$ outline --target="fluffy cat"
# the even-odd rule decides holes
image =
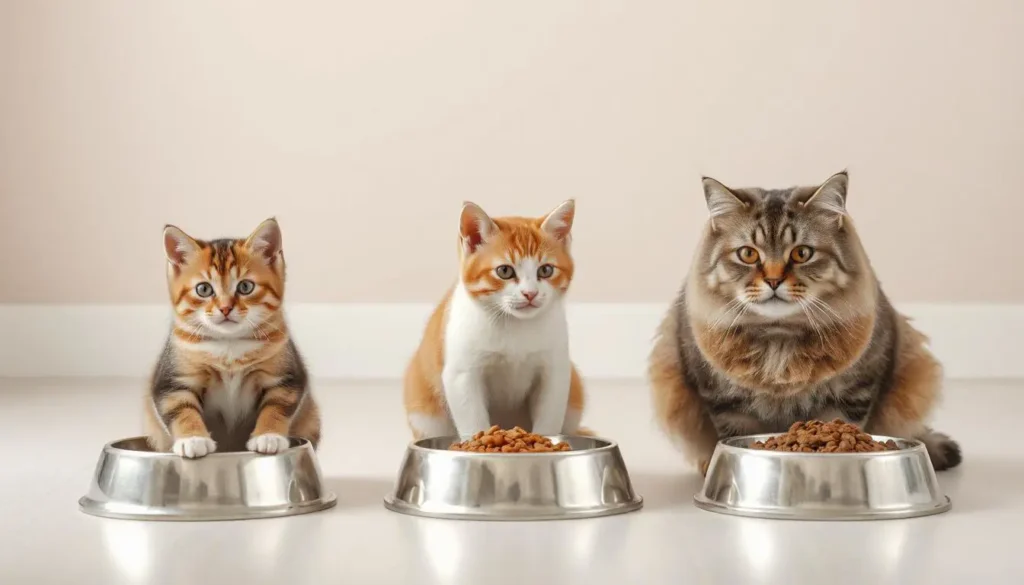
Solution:
[[[280,227],[273,218],[262,223],[247,239],[196,240],[172,225],[164,229],[168,289],[174,312],[173,327],[153,374],[145,408],[148,437],[152,448],[190,458],[202,457],[217,450],[275,453],[289,447],[289,435],[308,439],[316,448],[320,438],[320,411],[309,390],[307,374],[300,355],[288,333],[282,309],[285,280],[285,268]]]
[[[868,432],[924,440],[936,470],[954,467],[962,461],[958,444],[925,426],[940,393],[941,367],[926,348],[927,339],[893,308],[883,292],[846,210],[848,175],[842,171],[817,187],[797,187],[783,190],[731,189],[710,177],[703,180],[710,218],[681,292],[661,324],[648,366],[657,419],[704,473],[718,438],[784,430],[796,420],[841,418],[860,425]]]
[[[565,310],[562,301],[572,279],[574,267],[569,248],[575,205],[570,199],[542,218],[491,218],[473,202],[464,204],[459,222],[460,278],[430,317],[420,345],[405,373],[404,398],[408,422],[415,438],[472,434],[496,423],[507,429],[517,425],[543,435],[577,432],[584,404],[582,382],[570,360]]]

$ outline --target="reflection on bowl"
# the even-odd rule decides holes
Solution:
[[[862,453],[800,453],[749,449],[753,441],[763,441],[774,435],[756,435],[723,440],[717,445],[701,492],[694,497],[697,506],[710,511],[753,517],[810,520],[853,520],[906,518],[941,513],[950,509],[951,501],[940,492],[934,470],[924,445],[920,442],[874,435],[876,441],[895,440],[900,450]]]
[[[293,438],[289,449],[273,455],[265,455],[248,452],[218,452],[199,459],[184,459],[174,454],[153,452],[142,436],[109,443],[102,449],[88,494],[79,500],[80,509],[85,513],[111,518],[157,520],[227,520],[278,517],[318,511],[334,506],[335,496],[325,490],[314,450],[307,440]]]
[[[616,444],[603,439],[575,436],[551,436],[554,442],[568,442],[573,450],[542,453],[480,453],[447,450],[450,444],[466,438],[444,437],[421,440],[408,446],[394,490],[385,500],[385,506],[396,512],[440,518],[487,520],[538,520],[584,518],[635,511],[642,506],[642,498],[634,492],[624,461]]]

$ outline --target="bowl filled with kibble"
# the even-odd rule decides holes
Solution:
[[[709,464],[703,488],[694,498],[696,506],[709,511],[752,517],[805,520],[863,520],[908,518],[941,513],[950,509],[951,501],[940,491],[934,470],[925,447],[920,441],[867,434],[855,425],[839,420],[828,422],[815,420],[795,422],[786,433],[736,437],[720,441]]]
[[[386,508],[401,513],[438,518],[480,520],[547,520],[597,517],[634,511],[642,508],[642,499],[634,490],[617,444],[609,440],[587,436],[540,436],[517,427],[508,430],[496,426],[468,437],[438,437],[415,441],[407,447],[393,491],[383,500]]]

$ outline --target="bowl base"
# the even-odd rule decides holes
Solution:
[[[766,519],[810,521],[852,521],[889,520],[913,518],[940,514],[948,511],[952,508],[951,500],[946,496],[943,501],[932,506],[902,509],[887,512],[883,511],[876,511],[856,513],[835,512],[826,510],[815,510],[807,511],[755,509],[731,507],[707,499],[698,493],[694,498],[694,504],[699,508],[711,512],[735,516]]]
[[[259,508],[249,508],[241,507],[190,511],[186,510],[167,510],[156,512],[144,506],[123,506],[95,501],[83,496],[79,501],[79,508],[83,513],[94,516],[121,520],[199,522],[210,521],[231,521],[286,517],[322,511],[334,507],[337,502],[336,496],[332,493],[326,493],[323,498],[316,501],[296,504]]]
[[[516,513],[461,513],[429,512],[394,499],[392,495],[384,497],[384,506],[391,511],[413,516],[453,520],[486,521],[550,521],[595,518],[623,514],[638,510],[643,507],[643,498],[639,495],[632,501],[612,507],[606,507],[594,509],[568,510],[558,510],[547,513],[540,512]]]

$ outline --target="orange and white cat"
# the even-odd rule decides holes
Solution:
[[[542,218],[490,218],[477,204],[464,203],[459,223],[460,277],[431,316],[420,345],[405,374],[404,399],[409,426],[416,438],[473,434],[497,424],[507,429],[517,425],[542,435],[577,434],[584,404],[582,382],[570,359],[564,296],[572,280],[574,267],[569,244],[576,204],[570,199]]]
[[[315,448],[320,440],[320,416],[301,357],[289,334],[282,309],[285,284],[285,268],[280,227],[274,219],[268,219],[246,239],[196,240],[172,225],[164,229],[168,290],[174,311],[173,326],[154,371],[144,413],[149,443],[157,451],[170,451],[187,458],[202,457],[215,451],[247,450],[270,454],[289,448],[291,436],[309,440]]]

